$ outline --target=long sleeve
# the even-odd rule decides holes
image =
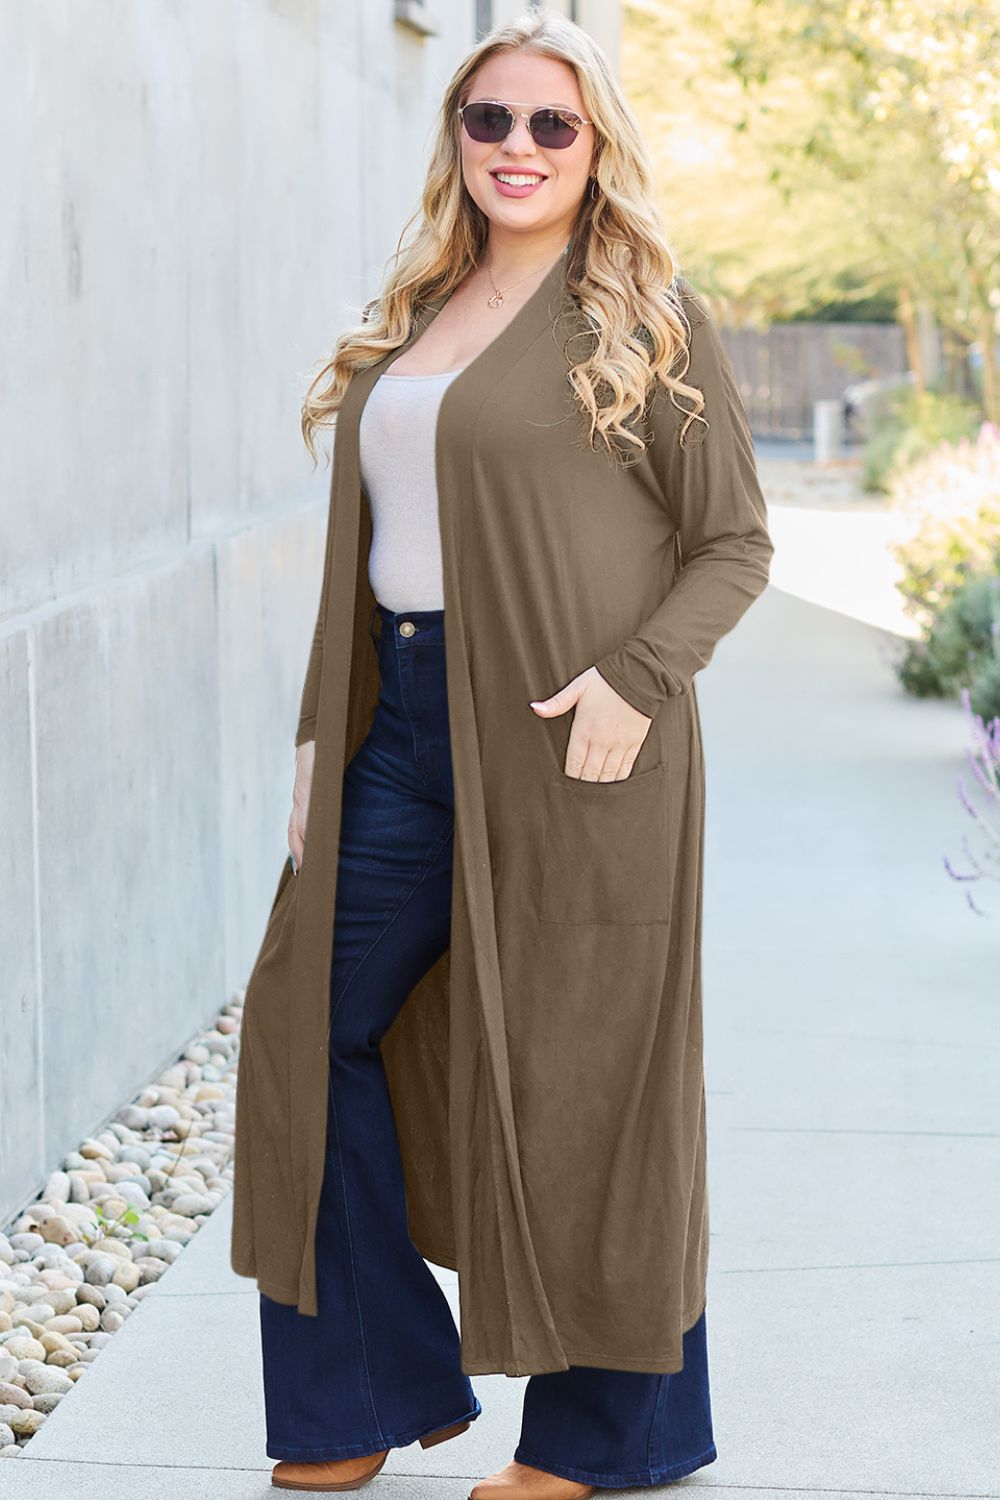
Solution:
[[[652,442],[648,453],[662,491],[664,505],[679,533],[682,566],[666,598],[629,638],[594,664],[606,681],[638,711],[652,718],[666,697],[689,691],[694,674],[708,663],[719,639],[731,630],[767,584],[774,547],[768,531],[766,507],[757,476],[751,430],[728,356],[706,306],[681,278],[692,329],[690,362],[683,379],[703,389],[708,431],[701,422],[692,422],[681,450],[677,437],[686,416],[672,403],[664,386],[658,385],[650,406]]]

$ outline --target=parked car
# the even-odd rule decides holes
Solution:
[[[892,374],[853,382],[844,388],[842,396],[845,431],[850,440],[863,441],[870,435],[873,418],[884,414],[888,409],[890,397],[903,385],[912,385],[917,377],[912,370],[904,373]]]

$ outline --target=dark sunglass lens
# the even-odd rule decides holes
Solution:
[[[531,118],[531,132],[537,144],[546,148],[562,148],[570,146],[576,138],[577,132],[574,123],[576,117],[553,109],[543,109],[535,112]]]
[[[510,113],[504,106],[487,102],[475,102],[465,106],[462,117],[470,137],[480,143],[497,143],[504,139],[509,132],[511,119]]]

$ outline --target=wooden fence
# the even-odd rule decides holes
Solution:
[[[886,323],[774,323],[766,331],[720,327],[720,334],[732,361],[754,434],[764,437],[810,438],[813,430],[813,401],[825,398],[841,398],[845,387],[860,379],[906,373],[907,361],[903,330],[897,325]]]

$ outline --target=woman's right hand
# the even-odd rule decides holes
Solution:
[[[309,740],[296,748],[296,769],[293,793],[293,805],[288,824],[288,846],[292,856],[294,873],[298,874],[303,858],[315,752],[315,741]]]

